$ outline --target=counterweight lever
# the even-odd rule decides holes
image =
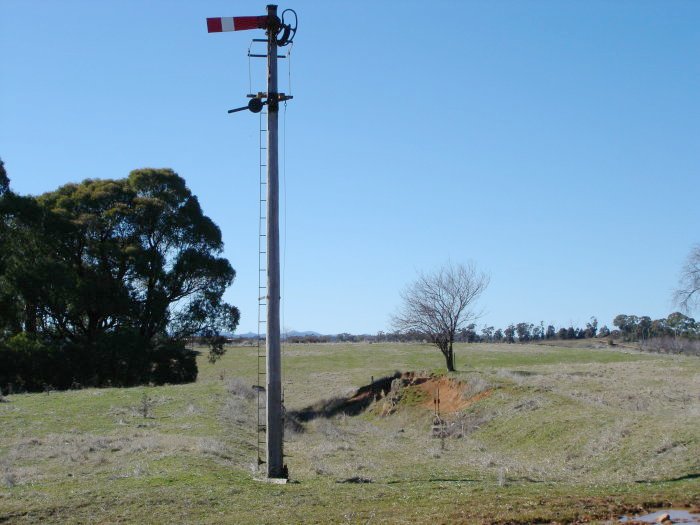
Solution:
[[[261,99],[256,97],[257,98],[252,98],[246,106],[241,107],[229,110],[228,109],[228,113],[233,113],[245,110],[247,109],[254,113],[258,113],[262,110],[263,106],[269,102],[267,100],[263,102]]]

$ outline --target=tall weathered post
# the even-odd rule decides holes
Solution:
[[[265,29],[267,37],[267,92],[252,96],[249,105],[228,111],[232,113],[248,109],[257,114],[267,104],[267,137],[266,250],[267,265],[266,326],[266,403],[265,407],[266,461],[268,478],[286,478],[287,474],[283,459],[283,441],[284,417],[282,405],[280,336],[280,261],[279,219],[278,128],[279,103],[293,98],[278,92],[277,70],[278,56],[278,46],[284,46],[291,43],[296,33],[296,13],[289,9],[282,12],[282,20],[277,16],[277,5],[267,5],[267,15],[261,16],[207,18],[208,32],[219,32],[252,29]],[[284,23],[285,12],[291,12],[295,17],[294,26]]]
[[[279,25],[276,5],[268,5],[267,46],[268,77],[267,88],[268,111],[267,115],[268,125],[267,224],[267,285],[266,374],[267,381],[266,388],[267,468],[268,478],[283,478],[283,421],[281,387],[280,320],[280,268],[279,245],[279,187],[278,164],[278,127],[279,99],[277,77],[277,36]]]

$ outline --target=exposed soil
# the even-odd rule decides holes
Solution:
[[[468,395],[469,386],[462,382],[448,377],[412,372],[397,373],[393,375],[384,377],[360,388],[349,397],[341,397],[324,400],[296,411],[290,411],[287,415],[295,421],[306,422],[320,417],[329,418],[338,414],[357,415],[369,409],[374,403],[381,402],[378,412],[382,415],[388,415],[394,413],[402,402],[419,406],[432,410],[436,409],[439,398],[439,411],[443,414],[455,413],[490,395],[492,390],[483,391],[472,396]]]
[[[468,390],[468,385],[451,378],[442,376],[440,377],[430,377],[425,381],[419,383],[418,387],[429,395],[430,399],[427,400],[421,405],[427,408],[436,408],[436,401],[439,401],[439,409],[440,413],[452,413],[460,411],[474,403],[491,395],[491,390],[484,391],[472,396],[465,395]]]

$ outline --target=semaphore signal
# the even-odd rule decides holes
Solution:
[[[267,106],[267,220],[266,237],[267,275],[266,364],[266,453],[267,477],[273,479],[287,479],[287,469],[283,462],[283,437],[284,419],[281,384],[280,327],[280,270],[279,225],[278,124],[279,103],[293,98],[278,92],[277,72],[278,48],[292,43],[297,27],[296,13],[290,9],[283,11],[281,20],[277,15],[277,5],[267,5],[267,15],[255,16],[207,18],[207,31],[211,33],[257,29],[266,29],[267,54],[261,56],[267,58],[268,74],[267,92],[250,95],[251,99],[246,106],[228,111],[232,113],[248,109],[255,114],[262,111],[263,106]],[[284,23],[285,13],[294,14],[294,26]]]
[[[207,18],[207,28],[209,33],[216,32],[236,31],[240,30],[261,29],[267,28],[268,16],[247,16],[245,17],[221,17]]]

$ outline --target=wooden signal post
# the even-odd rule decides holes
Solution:
[[[282,409],[281,384],[280,319],[280,268],[279,245],[279,187],[278,164],[278,122],[279,106],[277,72],[277,27],[269,25],[267,29],[268,42],[267,46],[268,76],[267,90],[268,102],[268,154],[267,203],[267,285],[266,362],[267,381],[266,390],[267,466],[268,478],[284,478],[283,451],[283,431],[284,425]],[[277,5],[267,5],[268,20],[277,20]]]
[[[278,18],[276,5],[268,5],[266,16],[217,18],[207,18],[208,32],[218,32],[251,29],[265,29],[267,37],[267,93],[262,94],[266,100],[259,96],[251,99],[247,106],[228,111],[232,113],[246,109],[256,113],[261,111],[263,105],[267,105],[267,218],[266,222],[267,288],[266,344],[266,455],[267,477],[273,479],[287,478],[287,470],[284,464],[283,447],[284,416],[282,407],[280,333],[280,269],[278,128],[279,102],[293,97],[278,93],[278,77],[277,73],[278,47],[291,43],[296,31],[296,13],[294,28]]]

